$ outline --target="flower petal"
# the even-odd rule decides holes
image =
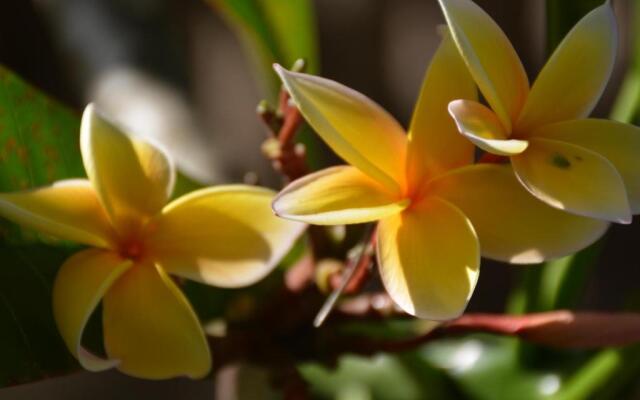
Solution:
[[[617,34],[615,17],[609,1],[588,14],[570,31],[549,60],[534,83],[517,125],[519,130],[526,132],[543,125],[555,122],[586,117],[590,114],[600,97],[612,72],[617,48]]]
[[[509,156],[521,153],[527,148],[528,142],[524,140],[509,139],[509,134],[504,129],[498,118],[493,111],[481,104],[474,101],[466,100],[456,100],[449,103],[448,110],[453,117],[460,133],[483,150],[495,154],[503,156]]]
[[[363,95],[334,81],[306,74],[290,72],[278,65],[274,65],[276,71],[307,121],[329,146],[342,158],[368,175],[390,188],[396,188],[403,185],[406,173],[405,168],[407,139],[403,129],[394,118],[378,105]]]
[[[132,266],[132,262],[119,258],[115,253],[96,249],[88,249],[80,252],[69,258],[61,267],[56,277],[53,288],[53,311],[55,320],[62,337],[70,351],[78,360],[83,367],[92,371],[98,371],[111,368],[118,364],[118,360],[101,358],[91,353],[81,345],[82,335],[86,324],[90,316],[102,298],[116,280]]]
[[[408,204],[408,200],[398,199],[387,191],[383,186],[367,176],[354,167],[346,166],[339,166],[326,169],[313,173],[295,181],[283,189],[276,197],[273,204],[274,211],[281,217],[319,225],[327,225],[348,224],[370,222],[401,212]]]
[[[573,215],[549,206],[532,196],[517,180],[511,167],[507,165],[478,164],[458,169],[433,181],[429,189],[434,195],[445,199],[458,207],[470,220],[478,235],[483,256],[502,261],[519,264],[538,263],[572,254],[591,244],[604,234],[609,224],[604,221]]]
[[[507,131],[511,131],[511,123],[517,119],[528,93],[529,87],[528,79],[523,67],[514,49],[506,36],[496,23],[478,6],[469,0],[439,0],[446,19],[457,45],[482,93],[498,116]]]
[[[611,162],[620,174],[625,184],[632,213],[636,214],[640,213],[640,164],[638,160],[640,153],[640,129],[636,126],[608,120],[594,119],[583,119],[556,123],[541,127],[534,131],[533,135],[537,137],[543,137],[570,143],[586,148],[601,155]]]
[[[404,311],[422,318],[434,320],[447,320],[459,316],[464,310],[474,290],[479,273],[480,253],[477,237],[470,222],[460,210],[446,201],[433,197],[429,197],[404,212],[381,220],[378,227],[378,247],[377,252],[382,280],[390,296]]]
[[[279,218],[274,215],[270,205],[275,195],[272,191],[256,187],[240,185],[228,185],[196,191],[169,204],[158,218],[150,223],[150,252],[167,272],[205,283],[223,287],[238,287],[250,285],[263,278],[281,261],[305,228],[304,224]]]
[[[588,149],[564,142],[539,138],[530,139],[530,145],[526,152],[511,158],[512,164],[517,176],[522,183],[532,194],[554,207],[579,215],[620,223],[630,223],[632,218],[624,183],[614,166],[604,157]]]
[[[102,202],[119,232],[124,233],[136,228],[143,220],[152,216],[161,210],[172,192],[175,176],[173,165],[165,153],[150,143],[126,135],[96,112],[93,106],[89,105],[83,114],[81,126],[81,150],[86,171]]]
[[[96,194],[89,181],[77,179],[60,181],[55,183],[51,186],[28,191],[0,194],[0,216],[27,227],[64,239],[78,242],[99,247],[108,247],[114,236],[107,216]]]
[[[448,31],[444,31],[441,44],[434,56],[424,78],[418,101],[415,107],[409,132],[410,139],[408,161],[409,175],[415,182],[423,182],[427,176],[434,176],[453,168],[473,163],[474,151],[473,145],[459,135],[456,125],[447,112],[447,107],[450,102],[456,99],[477,99],[475,84]]]
[[[135,264],[106,293],[103,302],[103,321],[105,348],[110,357],[121,360],[118,369],[131,376],[149,379],[164,379],[179,376],[198,378],[204,377],[211,370],[211,358],[207,342],[199,321],[188,301],[166,273],[160,268],[148,263]]]

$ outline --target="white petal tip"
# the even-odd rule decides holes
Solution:
[[[281,65],[277,63],[274,63],[273,66],[274,71],[284,80],[288,76],[292,74],[292,72],[288,70]]]
[[[627,225],[631,224],[633,222],[633,218],[630,214],[630,216],[618,218],[615,222],[622,224]]]
[[[455,99],[457,100],[453,100],[449,103],[447,108],[450,115],[454,118],[455,118],[456,114],[456,110],[458,107],[462,107],[464,104],[464,100],[460,99]]]

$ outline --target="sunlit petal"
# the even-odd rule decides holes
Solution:
[[[556,123],[544,126],[534,131],[533,136],[542,137],[571,143],[593,151],[603,156],[612,163],[620,174],[625,184],[630,205],[633,214],[640,213],[640,128],[633,125],[608,120],[592,119],[583,119]]]
[[[470,0],[439,0],[446,19],[457,45],[482,93],[498,116],[507,131],[511,131],[511,123],[516,120],[521,110],[529,90],[528,78],[516,53],[508,39],[496,23],[479,7]]]
[[[589,245],[603,235],[609,224],[604,221],[574,215],[552,207],[532,196],[518,181],[511,167],[507,165],[479,164],[458,169],[433,181],[429,189],[434,195],[444,198],[457,206],[471,221],[479,237],[482,254],[487,257],[511,263],[537,263],[572,254]]]
[[[105,347],[109,357],[120,360],[118,368],[125,373],[137,377],[151,379],[162,379],[180,376],[200,378],[206,375],[212,366],[208,345],[198,319],[187,300],[169,276],[160,268],[148,263],[135,265],[116,281],[106,294],[103,301],[103,319]]]
[[[53,288],[53,311],[55,320],[62,337],[69,349],[84,368],[93,371],[98,371],[108,369],[118,364],[118,360],[101,358],[91,353],[81,345],[82,334],[89,318],[102,298],[116,280],[131,267],[132,263],[121,259],[114,253],[96,249],[90,249],[79,252],[67,260],[60,269],[56,277]]]
[[[60,181],[51,186],[28,191],[0,194],[0,216],[27,227],[64,239],[101,247],[107,247],[113,239],[113,233],[107,216],[94,190],[88,181],[79,179]]]
[[[354,167],[346,166],[341,166],[322,170],[304,177],[293,182],[277,195],[273,205],[275,212],[282,217],[319,225],[327,225],[361,223],[374,221],[402,211],[408,204],[408,200],[400,199],[390,193],[380,184],[367,176]]]
[[[275,67],[284,84],[306,119],[314,129],[340,157],[389,188],[395,188],[405,182],[405,171],[407,139],[403,129],[398,122],[378,105],[363,95],[334,81],[306,74],[290,72],[277,65]]]
[[[632,218],[623,180],[612,164],[605,157],[585,148],[564,142],[539,138],[530,139],[530,145],[526,152],[512,158],[512,165],[520,181],[536,197],[557,208],[579,215],[621,223],[630,223]]]
[[[441,199],[430,197],[400,214],[381,220],[378,226],[378,257],[382,281],[391,298],[405,311],[422,318],[434,320],[445,320],[455,318],[463,312],[474,290],[479,273],[480,258],[478,241],[470,222],[458,208]]]
[[[528,142],[524,140],[513,139],[509,139],[509,134],[504,129],[501,123],[494,112],[478,102],[467,100],[455,100],[449,104],[448,109],[455,122],[460,133],[483,150],[495,154],[505,156],[509,156],[521,153],[527,148]]]
[[[545,124],[566,120],[586,117],[593,110],[605,87],[613,69],[617,45],[617,33],[615,17],[610,3],[608,1],[585,16],[570,32],[558,47],[541,72],[533,86],[517,125],[519,129],[525,132]]]
[[[448,104],[455,99],[477,99],[475,84],[448,31],[444,31],[442,42],[434,56],[424,78],[418,101],[415,107],[409,132],[410,139],[408,160],[409,176],[416,182],[423,182],[427,176],[435,176],[449,169],[472,163],[474,155],[473,145],[459,134],[455,124],[447,110]]]
[[[202,282],[223,287],[238,287],[252,284],[266,276],[282,259],[305,228],[304,224],[276,217],[270,207],[275,193],[266,189],[241,185],[229,185],[196,191],[169,204],[158,218],[152,222],[149,228],[149,241],[150,251],[167,272]]]
[[[96,112],[93,106],[89,105],[83,114],[81,126],[81,149],[86,172],[96,189],[101,200],[119,232],[123,233],[135,228],[143,220],[160,211],[171,194],[174,182],[174,168],[167,155],[158,148],[145,141],[139,140],[126,135]]]

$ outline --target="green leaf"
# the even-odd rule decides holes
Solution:
[[[315,18],[311,0],[207,0],[211,5],[219,11],[237,33],[242,41],[248,56],[252,59],[266,95],[272,102],[276,99],[281,84],[272,70],[272,64],[276,62],[289,67],[299,58],[305,59],[307,63],[307,72],[315,74],[318,70],[318,55],[316,33]]]
[[[631,51],[631,63],[622,83],[617,97],[613,105],[611,113],[611,118],[618,121],[630,123],[637,122],[640,109],[640,11],[640,1],[636,0],[632,0],[630,3],[632,20],[631,27],[631,35],[628,36],[632,42]]]
[[[435,369],[415,352],[396,355],[381,354],[370,357],[364,357],[348,355],[341,357],[336,368],[331,369],[315,363],[302,364],[299,369],[305,380],[309,383],[311,392],[316,399],[366,399],[389,400],[410,400],[453,399],[457,398],[456,393],[449,380],[441,371]]]
[[[38,92],[4,67],[0,66],[0,164],[2,168],[0,172],[0,191],[16,190],[49,183],[57,179],[71,177],[80,177],[85,176],[80,156],[78,136],[79,128],[79,120],[76,114]]]
[[[290,68],[296,60],[301,58],[306,61],[306,72],[314,74],[319,72],[319,62],[315,14],[312,0],[205,0],[224,17],[243,43],[245,53],[252,63],[264,96],[273,104],[277,101],[281,83],[272,69],[273,62]],[[304,144],[307,150],[307,161],[313,170],[321,167],[325,158],[321,152],[325,149],[308,126],[304,125],[298,135],[299,141]]]
[[[582,17],[595,8],[603,4],[604,0],[546,0],[547,20],[547,53],[550,54],[557,46],[571,29]]]
[[[0,271],[0,386],[4,386],[28,382],[73,371],[77,368],[77,364],[64,345],[55,326],[51,310],[51,291],[52,283],[59,266],[74,250],[69,248],[49,246],[38,243],[19,245],[0,242],[0,259],[2,264]]]
[[[420,352],[426,360],[441,368],[456,382],[466,398],[480,400],[500,399],[509,400],[532,400],[545,399],[561,390],[565,376],[571,371],[575,362],[570,358],[551,365],[542,365],[535,368],[530,368],[520,362],[514,338],[498,337],[487,335],[472,335],[462,338],[441,340],[425,345]]]
[[[620,349],[611,349],[603,350],[594,355],[581,369],[568,379],[563,389],[552,398],[556,400],[580,400],[594,398],[603,399],[612,399],[629,398],[619,395],[635,383],[637,390],[637,374],[640,367],[640,346],[636,345]]]
[[[77,368],[76,363],[65,347],[54,323],[51,308],[51,288],[56,272],[65,259],[78,249],[22,229],[5,221],[0,221],[0,386],[22,383],[68,372]],[[0,191],[6,192],[44,185],[60,179],[85,176],[79,150],[79,120],[76,114],[40,93],[4,67],[0,68]]]

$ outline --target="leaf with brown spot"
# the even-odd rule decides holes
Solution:
[[[77,364],[66,349],[57,331],[51,312],[51,288],[55,274],[61,264],[75,249],[64,243],[52,243],[51,239],[39,236],[0,219],[0,386],[27,382],[70,372],[78,368]],[[56,180],[85,176],[79,150],[79,118],[75,113],[34,89],[11,72],[0,66],[0,192],[5,192],[26,189],[49,184]]]

